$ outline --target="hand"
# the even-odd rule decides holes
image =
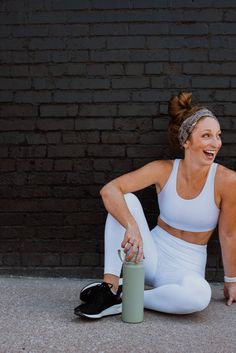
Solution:
[[[236,301],[236,282],[231,283],[225,282],[224,287],[224,295],[227,300],[227,305],[229,306],[234,302],[232,301]]]
[[[144,256],[143,251],[143,244],[142,239],[138,226],[131,226],[129,227],[128,227],[125,233],[124,238],[121,244],[121,247],[124,248],[124,252],[126,253],[126,260],[129,261],[137,254],[135,262],[138,263],[142,260]]]

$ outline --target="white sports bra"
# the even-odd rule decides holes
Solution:
[[[192,199],[182,199],[177,193],[177,175],[180,159],[173,160],[174,161],[172,170],[168,179],[162,190],[158,195],[158,200],[160,211],[160,218],[169,225],[177,229],[193,232],[203,232],[212,230],[216,227],[218,220],[220,209],[215,205],[214,188],[214,182],[217,166],[216,162],[212,164],[209,170],[205,184],[200,194],[196,197]]]

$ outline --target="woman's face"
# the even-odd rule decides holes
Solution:
[[[221,133],[220,127],[218,121],[209,117],[207,117],[202,119],[198,122],[187,140],[184,145],[185,153],[191,154],[191,157],[197,158],[201,162],[204,164],[211,164],[214,160],[222,144],[220,135]]]

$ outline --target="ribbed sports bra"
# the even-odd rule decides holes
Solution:
[[[210,167],[204,187],[198,196],[192,199],[182,199],[177,193],[177,175],[180,162],[179,158],[174,161],[172,170],[168,179],[162,190],[158,195],[158,200],[160,212],[160,218],[169,225],[177,229],[193,232],[203,232],[212,230],[216,227],[218,220],[220,209],[215,205],[214,188],[214,183],[217,166],[215,162]]]

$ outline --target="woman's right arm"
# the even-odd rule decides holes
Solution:
[[[143,256],[143,247],[142,238],[137,224],[134,218],[130,212],[125,201],[124,194],[137,191],[154,184],[158,186],[163,175],[163,165],[167,162],[163,161],[154,161],[137,170],[123,175],[111,181],[102,188],[100,192],[102,198],[106,209],[126,230],[124,238],[121,245],[126,251],[130,250],[127,259],[131,259],[136,254],[138,248],[138,255],[136,261],[139,262]]]

